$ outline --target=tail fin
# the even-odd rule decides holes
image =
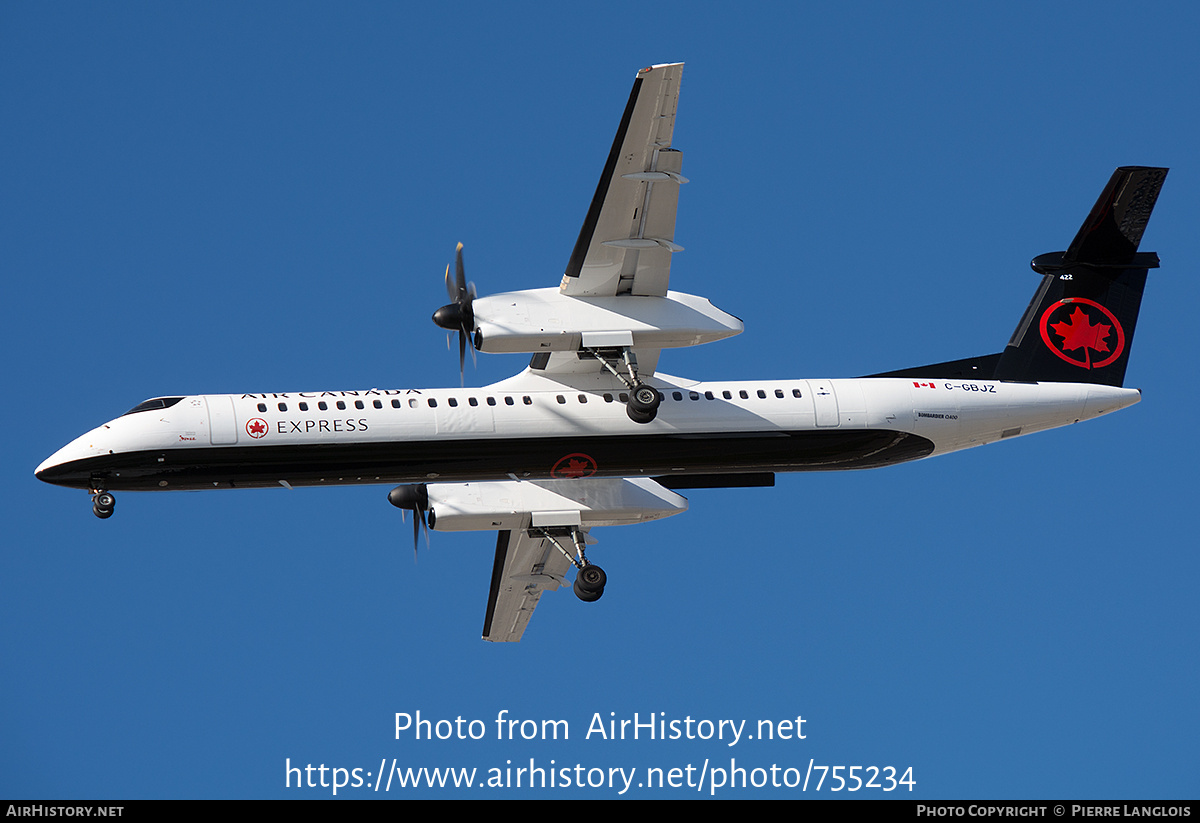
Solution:
[[[1148,269],[1159,267],[1158,255],[1137,250],[1168,170],[1164,168],[1118,167],[1067,250],[1040,255],[1031,262],[1032,269],[1045,276],[996,366],[995,379],[1023,381],[1080,382],[1122,386]]]

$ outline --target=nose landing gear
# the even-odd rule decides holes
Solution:
[[[115,497],[111,493],[104,491],[97,491],[93,496],[93,512],[95,516],[101,519],[107,519],[113,515],[115,507]]]

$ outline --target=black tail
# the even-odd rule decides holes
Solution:
[[[1067,250],[1040,255],[1030,265],[1045,276],[995,368],[994,379],[1024,381],[1079,382],[1120,386],[1123,382],[1148,269],[1159,267],[1158,254],[1138,251],[1138,247],[1168,170],[1164,168],[1118,167]]]

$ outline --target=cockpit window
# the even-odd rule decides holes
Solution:
[[[161,397],[147,400],[137,405],[121,416],[147,411],[165,409],[170,407],[181,401],[184,397]]]

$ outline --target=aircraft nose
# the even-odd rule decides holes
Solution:
[[[38,465],[34,472],[36,479],[52,484],[62,484],[68,473],[66,469],[67,465],[70,461],[70,457],[66,453],[70,447],[63,447]]]
[[[54,456],[48,458],[38,465],[34,472],[36,478],[45,482],[49,482],[50,470],[55,464]]]
[[[89,488],[92,470],[88,467],[89,459],[104,453],[101,429],[97,429],[87,433],[61,448],[37,466],[34,472],[36,478],[51,484],[79,488]]]

